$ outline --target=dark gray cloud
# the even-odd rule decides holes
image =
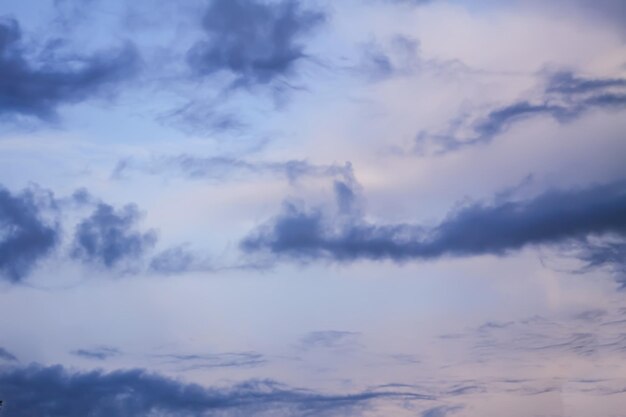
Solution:
[[[150,230],[146,232],[138,231],[136,227],[141,215],[137,207],[131,204],[127,205],[120,210],[116,210],[110,205],[103,203],[99,203],[90,217],[81,221],[76,227],[71,255],[73,258],[102,265],[108,268],[114,267],[125,261],[132,261],[142,257],[147,250],[153,247],[157,239],[155,230]]]
[[[2,360],[12,362],[16,362],[18,361],[17,357],[3,347],[0,347],[0,360]]]
[[[288,258],[304,261],[319,259],[347,262],[362,259],[380,260],[387,259],[399,262],[415,259],[431,259],[445,256],[504,255],[530,245],[558,245],[573,240],[583,240],[591,236],[604,236],[613,235],[623,239],[626,235],[626,182],[621,181],[613,183],[568,190],[550,190],[531,199],[523,201],[499,200],[491,204],[475,203],[464,205],[450,213],[440,224],[429,227],[412,224],[377,225],[369,223],[357,217],[342,222],[327,215],[321,210],[308,210],[286,202],[283,212],[243,240],[241,244],[242,249],[249,253],[259,252],[282,258]]]
[[[576,119],[592,109],[626,109],[626,79],[618,78],[586,78],[577,76],[570,72],[559,72],[549,75],[541,97],[535,100],[522,100],[495,108],[485,115],[475,118],[464,116],[452,123],[447,132],[435,134],[428,132],[419,132],[416,141],[417,151],[422,150],[425,144],[433,142],[438,145],[438,152],[445,152],[458,149],[466,146],[489,142],[518,123],[527,119],[539,116],[550,117],[562,124]],[[467,128],[471,133],[467,135],[462,135],[457,132],[462,128]]]
[[[18,22],[10,18],[0,18],[0,116],[27,116],[45,120],[54,120],[57,115],[57,108],[63,104],[76,103],[101,94],[110,94],[114,85],[134,74],[138,67],[139,58],[135,48],[129,44],[122,48],[98,52],[91,55],[61,54],[58,47],[62,42],[52,39],[42,51],[32,51],[22,39],[22,33]]]
[[[344,415],[351,410],[373,406],[377,400],[395,400],[399,401],[428,400],[432,398],[420,394],[389,391],[368,391],[351,394],[325,395],[305,390],[288,387],[269,380],[244,382],[228,388],[206,388],[198,385],[185,383],[141,370],[130,370],[107,373],[100,371],[73,373],[60,366],[46,367],[34,365],[29,367],[4,369],[0,372],[0,391],[7,402],[3,411],[7,417],[28,416],[71,417],[137,417],[149,415],[178,416],[207,416],[211,415],[230,416],[252,415],[257,416],[329,416]]]
[[[220,71],[226,71],[234,75],[237,84],[244,85],[264,84],[272,81],[278,77],[288,75],[292,72],[297,61],[306,56],[305,50],[301,41],[303,37],[324,20],[324,14],[318,11],[302,10],[298,0],[285,0],[278,2],[265,2],[254,0],[212,0],[209,4],[202,21],[205,39],[197,42],[188,52],[187,58],[189,64],[198,75],[210,75]]]
[[[21,281],[36,265],[39,261],[49,255],[59,242],[60,238],[60,228],[58,224],[45,219],[44,212],[49,209],[53,209],[55,204],[54,198],[50,193],[34,187],[15,194],[0,186],[0,277],[13,283]]]
[[[120,355],[121,351],[116,348],[103,346],[90,349],[78,349],[71,352],[72,354],[86,359],[99,360],[104,360]]]

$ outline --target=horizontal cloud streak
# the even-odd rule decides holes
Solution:
[[[350,409],[368,406],[376,400],[427,400],[431,397],[418,394],[387,391],[367,391],[354,394],[326,395],[304,390],[290,388],[272,381],[252,381],[239,384],[229,388],[206,388],[193,384],[188,384],[142,370],[131,370],[106,373],[99,371],[73,373],[60,366],[48,367],[33,365],[26,368],[4,369],[0,374],[0,391],[8,399],[5,411],[7,416],[40,415],[51,417],[83,417],[88,415],[94,417],[136,417],[148,415],[198,416],[207,415],[236,416],[244,415],[267,416],[304,416],[317,415],[322,416],[343,415]]]
[[[150,161],[144,162],[127,159],[119,161],[112,174],[113,178],[123,178],[127,172],[138,171],[154,175],[160,174],[165,175],[171,172],[193,179],[226,180],[252,175],[276,175],[285,176],[289,181],[294,182],[304,177],[338,177],[347,181],[352,181],[353,175],[352,165],[348,162],[344,165],[328,164],[313,164],[305,160],[267,161],[251,161],[240,158],[228,156],[218,156],[202,157],[185,154],[156,158]]]
[[[72,257],[83,261],[99,263],[108,268],[114,267],[125,260],[131,260],[139,258],[156,243],[157,238],[154,230],[143,232],[135,230],[136,224],[141,217],[138,208],[133,205],[128,205],[118,211],[108,204],[100,203],[90,217],[86,218],[77,225],[74,238]]]
[[[563,123],[576,119],[592,109],[626,109],[626,79],[620,78],[585,78],[576,76],[570,72],[559,72],[549,76],[544,90],[539,98],[532,100],[522,100],[494,108],[483,116],[472,118],[467,122],[465,117],[450,126],[449,132],[437,134],[433,134],[426,132],[420,132],[417,137],[416,144],[418,150],[422,149],[425,143],[432,142],[438,144],[438,152],[443,152],[455,150],[465,146],[491,142],[495,138],[509,129],[516,124],[533,117],[546,116]],[[461,134],[457,132],[463,128],[469,129],[469,134]]]
[[[18,361],[17,357],[3,347],[0,347],[0,360],[8,361],[12,362],[16,362]]]
[[[268,252],[273,255],[306,261],[319,258],[346,262],[360,259],[405,261],[413,259],[432,259],[444,256],[503,255],[530,245],[557,244],[573,239],[583,240],[589,236],[615,234],[622,237],[626,236],[626,182],[619,182],[581,189],[563,190],[551,190],[527,201],[501,201],[491,204],[476,203],[464,206],[452,212],[439,224],[431,228],[413,224],[376,225],[356,217],[345,223],[329,218],[320,210],[305,210],[286,203],[284,212],[264,225],[242,241],[241,246],[245,252]]]
[[[78,349],[71,352],[72,354],[86,359],[99,360],[105,360],[110,358],[121,354],[120,350],[116,348],[109,347],[103,346],[105,347],[101,347],[90,349]]]

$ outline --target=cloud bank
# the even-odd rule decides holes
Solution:
[[[377,400],[395,400],[404,401],[427,400],[432,398],[418,394],[387,391],[368,391],[351,394],[327,395],[285,386],[272,381],[251,381],[238,384],[230,388],[206,388],[199,385],[189,384],[138,369],[105,373],[101,371],[75,373],[60,366],[47,367],[33,365],[28,367],[4,369],[0,373],[0,391],[7,400],[4,412],[8,417],[33,415],[55,417],[137,417],[149,415],[180,416],[200,416],[209,415],[232,416],[250,415],[261,416],[327,416],[344,415],[348,410],[371,406]]]
[[[277,257],[305,261],[321,259],[343,262],[352,262],[360,259],[379,260],[389,259],[398,262],[419,259],[433,259],[446,256],[504,255],[531,245],[557,245],[571,240],[584,241],[591,236],[617,235],[622,238],[626,237],[626,183],[620,182],[571,190],[551,190],[525,201],[498,201],[492,204],[476,203],[463,206],[453,211],[439,224],[432,226],[413,224],[373,224],[355,216],[344,222],[325,214],[322,210],[308,210],[286,202],[283,212],[240,242],[242,249],[248,253],[265,252]]]

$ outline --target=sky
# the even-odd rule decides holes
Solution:
[[[185,0],[33,0],[0,2],[0,416],[5,417],[175,417],[198,416],[235,417],[623,417],[626,406],[626,3],[622,0]]]

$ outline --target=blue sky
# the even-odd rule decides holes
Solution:
[[[31,2],[5,1],[0,6],[0,317],[0,398],[5,416],[355,416],[486,417],[621,416],[626,405],[626,267],[626,117],[626,8],[621,0],[496,1],[304,0],[109,1],[39,0]]]

